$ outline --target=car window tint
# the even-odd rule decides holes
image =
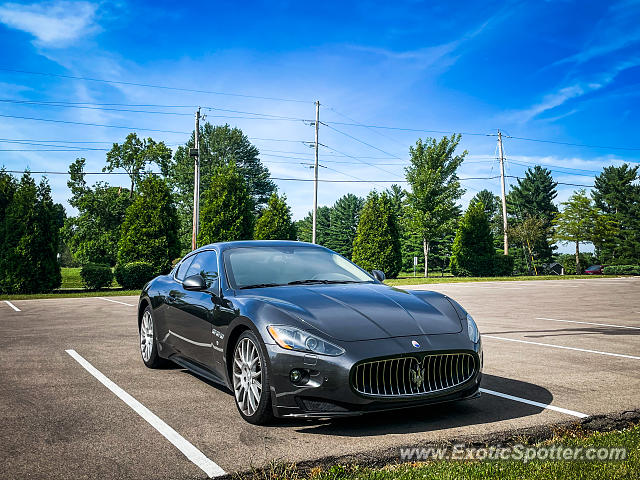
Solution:
[[[187,270],[193,261],[195,257],[196,256],[191,256],[184,260],[179,266],[176,275],[176,279],[180,281],[184,280],[185,279]]]
[[[205,280],[209,288],[214,285],[218,278],[218,269],[216,252],[212,251],[204,251],[206,252],[199,253],[187,270],[185,278],[193,275],[200,274]]]

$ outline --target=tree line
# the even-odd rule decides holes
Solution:
[[[557,185],[548,169],[535,165],[511,189],[507,197],[509,257],[502,253],[503,224],[500,198],[485,189],[475,195],[464,212],[459,201],[465,192],[457,173],[468,152],[459,150],[460,135],[438,138],[419,139],[410,149],[409,165],[405,168],[406,188],[395,185],[382,191],[371,191],[365,199],[350,193],[317,210],[317,243],[334,250],[368,270],[379,269],[390,277],[413,270],[415,256],[425,277],[434,272],[479,276],[542,273],[559,257],[555,252],[558,241],[575,243],[575,272],[580,273],[587,259],[579,250],[582,243],[593,242],[596,257],[604,264],[640,264],[640,190],[637,166],[606,167],[596,178],[590,197],[584,190],[577,191],[557,208]],[[0,170],[0,291],[5,292],[49,291],[60,286],[60,266],[103,264],[120,272],[125,265],[143,261],[151,273],[167,272],[176,259],[190,250],[192,226],[193,160],[188,153],[195,143],[193,136],[173,153],[164,143],[130,134],[107,153],[103,171],[128,175],[130,188],[117,187],[101,181],[88,185],[85,158],[77,158],[69,167],[70,204],[78,213],[67,218],[63,206],[53,203],[46,178],[37,185],[27,171],[20,180]],[[288,239],[311,240],[312,214],[295,223],[285,196],[278,192],[267,168],[260,161],[259,152],[240,129],[204,123],[200,132],[201,205],[198,244],[247,239]]]

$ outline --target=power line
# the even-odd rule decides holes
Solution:
[[[333,127],[327,124],[323,123],[323,124],[329,128],[362,144],[394,158],[398,158],[399,159],[400,158],[375,146],[347,133]]]
[[[352,180],[343,180],[319,179],[318,182],[335,183],[407,183],[407,180],[366,180],[362,179]],[[70,172],[54,171],[29,171],[30,174],[53,175],[70,175]],[[314,179],[279,177],[268,177],[273,180],[288,181],[313,182]],[[130,175],[126,172],[82,172],[83,175]],[[490,177],[472,177],[458,178],[459,181],[489,180],[499,178],[498,176],[492,176]],[[141,172],[141,174],[163,175],[161,172],[146,171],[148,172]],[[25,173],[25,170],[4,170],[8,173]],[[338,173],[345,175],[345,173],[336,171]],[[520,177],[512,177],[515,178],[522,178]]]
[[[285,102],[304,103],[313,103],[305,100],[244,94],[216,91],[193,89],[178,87],[173,87],[164,85],[148,84],[133,82],[120,81],[70,75],[31,71],[7,68],[0,67],[0,71],[32,75],[36,75],[71,79],[97,82],[111,84],[135,86],[185,92],[206,94],[247,98]]]
[[[518,140],[529,141],[534,142],[556,144],[561,145],[572,146],[601,149],[618,150],[636,151],[640,151],[640,147],[629,147],[607,146],[585,144],[573,143],[550,140],[529,138],[512,136],[507,136],[507,138]]]

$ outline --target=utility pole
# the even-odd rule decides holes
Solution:
[[[313,209],[312,232],[312,243],[315,244],[316,242],[317,226],[317,213],[318,191],[318,171],[319,167],[318,162],[319,143],[318,145],[319,125],[319,109],[320,105],[319,101],[316,101],[315,134],[315,151],[314,174],[314,205]]]
[[[507,223],[507,216],[506,201],[505,184],[504,163],[504,159],[502,138],[502,134],[498,128],[498,142],[500,162],[501,180],[501,189],[502,205],[503,221],[504,243],[504,255],[508,255],[508,246]]]
[[[200,106],[195,114],[195,148],[190,149],[190,154],[194,159],[194,182],[193,213],[192,247],[192,251],[197,248],[197,239],[199,231],[199,200],[200,196],[199,192],[200,188],[200,176],[199,153],[199,132],[200,110]]]

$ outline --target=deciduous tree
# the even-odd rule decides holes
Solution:
[[[139,139],[136,133],[130,133],[122,144],[114,143],[112,148],[107,154],[107,164],[102,170],[106,172],[112,172],[117,169],[123,169],[129,176],[131,183],[129,194],[132,198],[135,187],[141,181],[141,174],[147,165],[155,164],[159,166],[164,176],[168,174],[172,151],[162,142],[156,142],[151,138],[143,139]]]
[[[467,154],[466,150],[458,155],[454,153],[461,139],[459,134],[449,137],[443,137],[439,142],[434,139],[418,140],[415,146],[410,148],[410,164],[406,169],[406,177],[411,189],[407,195],[411,229],[413,233],[418,234],[422,241],[424,258],[424,276],[428,276],[429,266],[428,262],[430,242],[441,239],[454,230],[456,221],[460,214],[460,208],[458,201],[464,192],[457,175],[457,170]]]

